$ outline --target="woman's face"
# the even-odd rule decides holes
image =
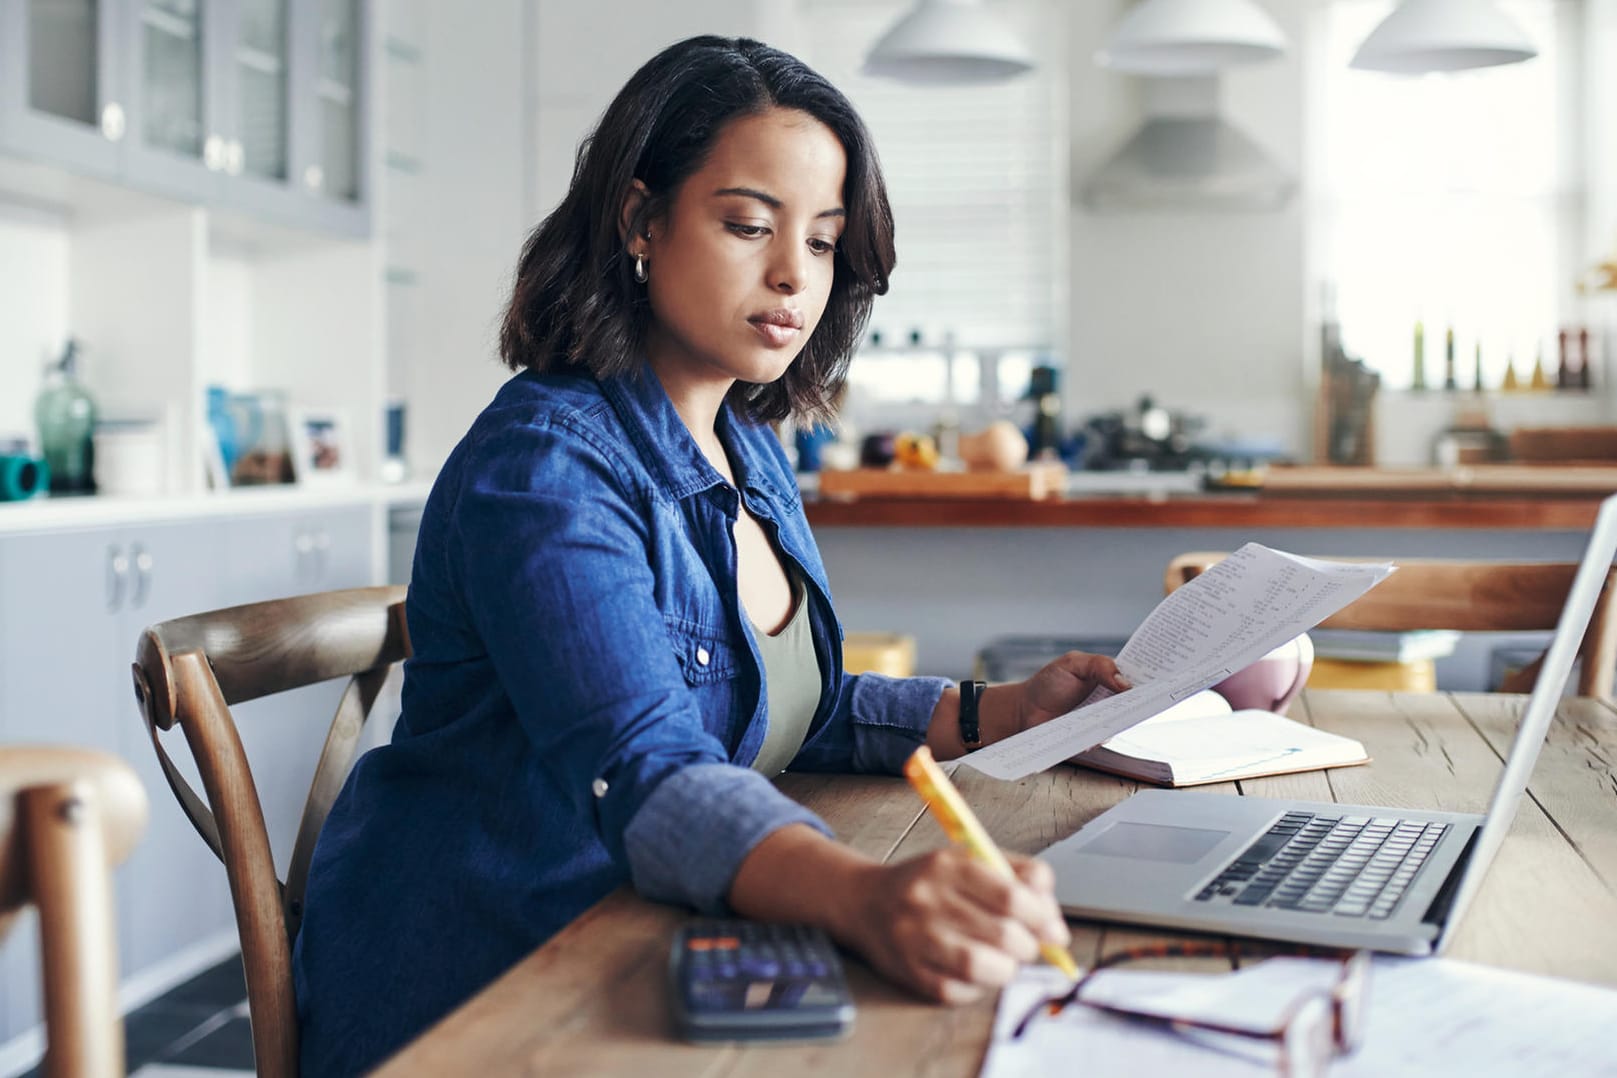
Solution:
[[[647,337],[648,359],[670,392],[709,384],[721,394],[733,382],[768,383],[780,378],[810,338],[826,306],[834,276],[834,250],[846,222],[842,201],[847,155],[831,130],[803,111],[778,109],[733,120],[720,132],[704,165],[681,185],[666,214],[649,225],[651,238],[629,248],[646,254],[652,322]]]

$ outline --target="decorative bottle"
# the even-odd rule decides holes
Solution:
[[[41,452],[49,468],[51,494],[94,493],[92,436],[96,420],[96,408],[93,400],[78,380],[76,368],[80,344],[69,338],[59,359],[47,366],[45,380],[35,403],[35,421],[38,428]]]
[[[1451,391],[1457,390],[1458,386],[1456,371],[1455,340],[1453,328],[1451,324],[1446,330],[1445,347],[1445,360],[1444,389]]]
[[[1427,388],[1424,351],[1424,330],[1423,323],[1417,319],[1414,325],[1413,352],[1412,390],[1421,391]]]

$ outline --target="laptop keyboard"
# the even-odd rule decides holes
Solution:
[[[1194,897],[1199,901],[1224,900],[1235,906],[1257,906],[1382,920],[1388,918],[1449,826],[1443,823],[1356,815],[1339,817],[1300,811],[1287,813]]]

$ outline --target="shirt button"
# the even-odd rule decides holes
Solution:
[[[609,785],[604,778],[595,778],[590,786],[595,797],[600,798],[604,797],[608,791]]]
[[[709,664],[711,656],[708,650],[704,647],[699,647],[696,652],[696,660],[698,664],[705,667]]]

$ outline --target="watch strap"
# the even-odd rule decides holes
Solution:
[[[979,705],[981,694],[986,688],[986,682],[973,680],[964,680],[959,683],[960,696],[959,717],[959,726],[962,742],[968,751],[982,747],[979,717]]]

